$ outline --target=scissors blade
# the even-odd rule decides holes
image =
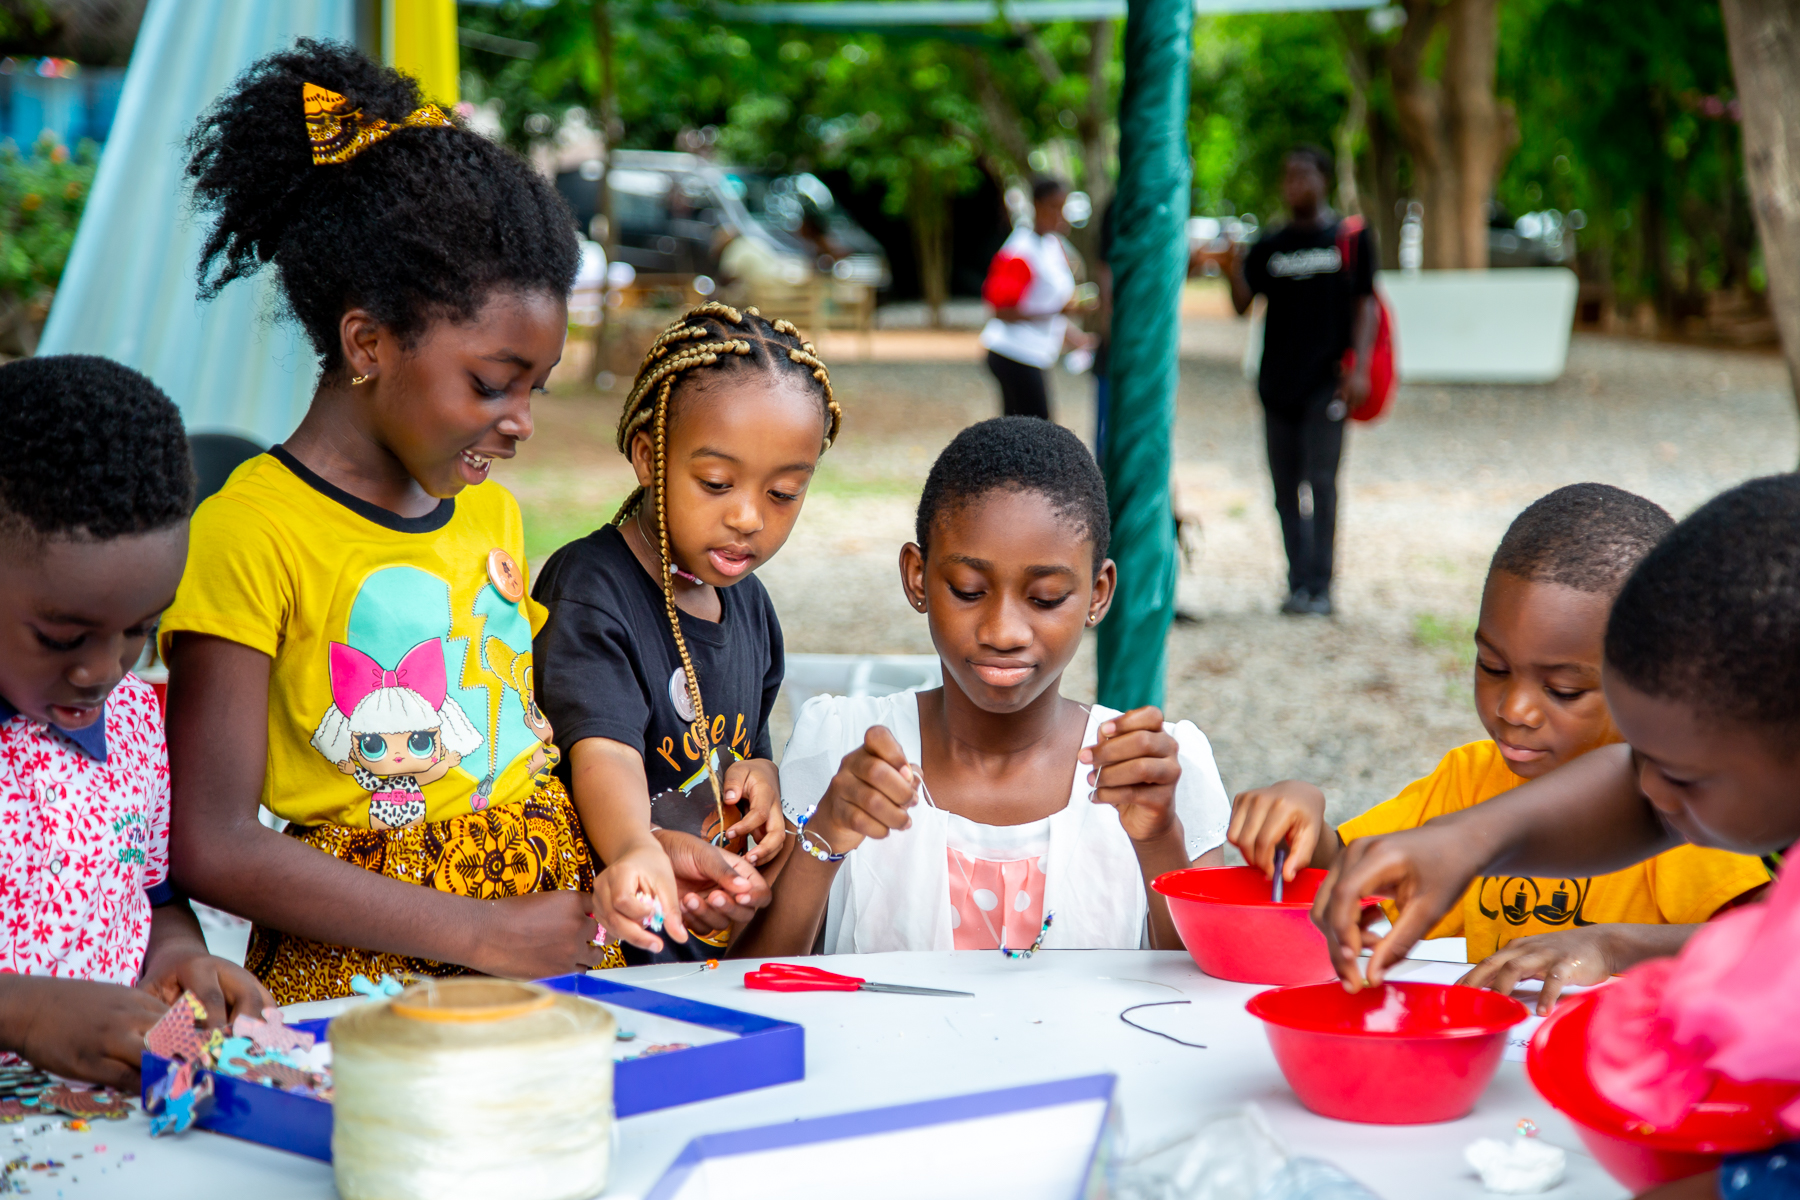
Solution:
[[[904,985],[864,982],[858,990],[886,993],[946,997],[973,997],[975,993]]]

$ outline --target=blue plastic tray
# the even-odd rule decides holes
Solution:
[[[734,1036],[727,1040],[615,1063],[614,1110],[619,1118],[804,1078],[804,1031],[802,1026],[583,974],[573,974],[541,980],[542,985],[606,1003],[714,1029]],[[199,1127],[325,1161],[331,1160],[332,1106],[327,1102],[214,1073],[215,1105]],[[170,1071],[171,1061],[146,1051],[141,1061],[144,1096]],[[294,1027],[325,1038],[329,1019],[294,1022]]]

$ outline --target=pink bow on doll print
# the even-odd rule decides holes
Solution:
[[[409,689],[421,696],[434,711],[443,707],[448,692],[441,638],[434,638],[417,645],[404,656],[395,670],[387,671],[373,658],[349,645],[333,642],[330,649],[329,667],[333,700],[340,713],[348,718],[364,698],[376,690],[400,687]]]

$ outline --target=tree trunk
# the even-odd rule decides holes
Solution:
[[[1028,178],[1032,172],[1029,165],[1030,143],[1025,131],[1023,120],[1016,107],[1000,89],[983,50],[971,49],[967,57],[987,135],[986,142],[992,158],[997,151],[1000,162],[993,163],[997,168],[1003,162],[1009,173]]]
[[[1345,56],[1349,65],[1350,95],[1345,116],[1334,134],[1339,205],[1346,213],[1361,214],[1365,209],[1357,184],[1356,161],[1357,136],[1365,130],[1368,112],[1366,71],[1361,69],[1360,56],[1353,50]]]
[[[1338,165],[1340,197],[1346,210],[1362,212],[1375,236],[1380,269],[1396,269],[1400,218],[1395,208],[1399,195],[1397,138],[1384,110],[1370,102],[1382,61],[1380,49],[1370,42],[1367,14],[1363,9],[1337,12],[1337,26],[1343,42],[1346,73],[1351,86],[1351,109],[1339,131]],[[1355,143],[1359,133],[1365,140],[1359,155]],[[1347,170],[1349,174],[1348,188],[1343,180]]]
[[[921,169],[915,177],[908,203],[908,218],[912,233],[922,295],[928,310],[930,327],[935,329],[943,327],[943,306],[948,298],[950,215],[947,198],[925,178],[925,171]]]
[[[604,169],[597,185],[597,209],[603,228],[602,246],[609,268],[617,256],[618,240],[612,191],[610,186],[611,152],[622,134],[617,95],[614,38],[609,5],[612,0],[594,0],[591,11],[591,21],[600,68],[600,92],[596,125],[600,132]],[[591,384],[607,364],[607,342],[613,331],[607,302],[609,286],[603,281],[600,291],[600,312],[592,334],[593,356],[589,372]],[[593,232],[591,228],[582,232],[591,239]]]
[[[591,19],[600,71],[600,93],[596,116],[608,168],[598,184],[597,208],[605,226],[604,248],[610,263],[617,250],[617,233],[614,227],[614,209],[610,183],[610,152],[622,136],[622,124],[619,115],[615,66],[614,38],[609,8],[610,0],[594,0],[591,11]]]
[[[1087,67],[1088,101],[1085,111],[1079,115],[1077,129],[1081,143],[1085,189],[1092,203],[1093,218],[1089,227],[1094,259],[1090,266],[1090,275],[1097,264],[1100,222],[1113,193],[1112,166],[1115,154],[1110,98],[1105,69],[1112,59],[1116,23],[1110,19],[1093,22],[1089,27],[1090,50]]]
[[[1488,205],[1495,180],[1516,135],[1516,125],[1493,95],[1497,61],[1497,0],[1404,0],[1407,19],[1399,40],[1384,52],[1392,85],[1399,136],[1411,159],[1415,192],[1424,207],[1424,267],[1482,269],[1488,265],[1487,243]],[[1424,74],[1426,55],[1441,20],[1446,35],[1441,80]]]
[[[1457,265],[1470,269],[1488,268],[1488,206],[1501,156],[1501,122],[1494,92],[1497,63],[1497,0],[1453,0],[1447,7],[1447,39],[1442,88],[1447,129],[1455,165],[1450,189],[1453,195]]]
[[[1793,85],[1800,76],[1800,13],[1790,0],[1721,0],[1741,108],[1746,167],[1755,222],[1763,249],[1770,305],[1778,327],[1792,385],[1800,402],[1800,90]]]
[[[1399,40],[1384,52],[1391,83],[1399,136],[1411,161],[1414,193],[1424,208],[1424,267],[1435,268],[1460,266],[1449,178],[1453,168],[1444,134],[1444,115],[1440,84],[1423,74],[1424,58],[1443,10],[1431,0],[1405,0],[1406,20]]]

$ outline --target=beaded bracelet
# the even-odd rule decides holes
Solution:
[[[824,863],[839,863],[847,856],[847,852],[843,853],[831,852],[830,843],[815,833],[809,833],[805,827],[816,811],[817,804],[799,817],[796,822],[798,832],[797,837],[802,849],[817,860]],[[815,839],[824,844],[826,849],[822,851],[813,845],[809,839]]]

